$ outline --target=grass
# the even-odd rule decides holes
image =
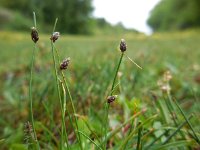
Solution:
[[[76,140],[76,133],[79,133],[83,149],[105,149],[105,145],[111,149],[115,149],[119,148],[124,149],[137,149],[146,148],[150,145],[152,149],[168,149],[172,147],[184,148],[186,149],[199,147],[198,140],[200,136],[199,120],[200,114],[200,84],[198,79],[200,76],[200,65],[199,60],[200,56],[199,35],[200,31],[190,30],[191,31],[156,34],[149,37],[141,34],[128,34],[116,36],[76,36],[62,35],[56,43],[56,47],[62,60],[67,57],[71,58],[70,65],[64,73],[70,90],[70,94],[60,87],[62,103],[66,98],[66,112],[65,117],[66,129],[68,137],[69,149],[80,149],[79,143]],[[6,32],[0,30],[0,40],[1,50],[0,60],[2,65],[0,65],[0,88],[1,92],[0,99],[0,149],[27,149],[27,145],[23,141],[24,137],[23,124],[28,121],[29,104],[28,87],[30,57],[33,49],[33,44],[28,33]],[[44,35],[40,34],[40,39],[37,44],[38,48],[35,59],[33,82],[32,90],[33,94],[33,107],[36,133],[41,149],[59,149],[62,144],[60,144],[61,134],[60,130],[63,125],[63,109],[59,102],[56,83],[54,79],[54,74],[50,40],[50,35]],[[166,70],[170,70],[173,77],[170,83],[171,89],[170,96],[178,101],[178,108],[174,101],[169,102],[165,95],[161,91],[157,85],[157,82]],[[126,57],[123,58],[119,71],[121,75],[117,74],[116,81],[113,81],[114,73],[121,54],[118,50],[118,46],[121,38],[125,39],[128,46],[126,54],[144,69],[141,70]],[[105,122],[105,111],[104,107],[107,96],[114,87],[115,91],[111,94],[117,94],[118,98],[110,104],[109,109],[107,135],[106,136],[101,124]],[[77,119],[78,131],[74,131],[75,121],[69,114],[74,114]],[[177,118],[176,121],[178,126],[175,125],[170,113],[175,111]],[[71,107],[70,97],[73,97],[76,114]],[[189,116],[193,113],[193,117],[189,120],[189,126],[184,116]],[[57,78],[62,79],[62,74],[58,71]],[[102,144],[107,140],[107,144]],[[72,123],[69,122],[71,117]],[[168,108],[167,102],[170,104]]]

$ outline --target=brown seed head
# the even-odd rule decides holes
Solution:
[[[107,99],[107,103],[109,103],[109,104],[113,102],[113,100],[114,102],[117,97],[117,95],[111,95],[113,96],[108,96]]]
[[[126,43],[124,39],[121,39],[120,46],[120,48],[121,52],[125,52],[127,48],[127,47]]]
[[[54,42],[60,37],[60,33],[58,32],[54,32],[51,37],[50,40],[52,40]]]
[[[31,30],[31,37],[35,44],[39,39],[39,36],[36,28],[34,27],[32,27]]]
[[[67,69],[68,66],[70,61],[70,58],[68,58],[64,60],[63,61],[60,65],[60,69],[63,70]]]

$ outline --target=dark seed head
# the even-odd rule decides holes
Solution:
[[[50,40],[52,40],[54,42],[60,37],[60,33],[58,32],[54,32],[51,37]]]
[[[60,69],[63,70],[67,69],[68,66],[70,61],[70,58],[68,58],[64,60],[63,61],[60,65]]]
[[[123,52],[126,51],[127,47],[126,43],[124,39],[121,39],[120,45],[120,49],[122,53]]]
[[[113,96],[108,96],[107,99],[107,103],[109,103],[109,104],[113,102],[113,100],[114,102],[117,97],[116,95],[111,95]]]
[[[35,44],[39,39],[39,36],[36,28],[34,27],[32,27],[31,30],[31,37]]]

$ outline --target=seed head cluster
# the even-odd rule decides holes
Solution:
[[[31,125],[29,121],[25,123],[24,126],[24,131],[25,139],[24,139],[26,143],[30,143],[32,140],[36,140],[34,138],[32,125]]]
[[[59,36],[60,38],[60,33],[58,32],[54,32],[51,37],[50,40],[54,41],[52,42],[54,43],[57,39],[58,41]]]
[[[60,65],[60,69],[63,70],[67,69],[68,66],[70,61],[70,58],[68,58],[64,60],[63,61]]]
[[[120,48],[121,52],[125,52],[127,48],[127,45],[124,39],[121,39],[120,46]]]
[[[37,29],[34,27],[32,27],[31,30],[31,37],[34,43],[36,43],[39,39],[39,37]]]
[[[172,75],[170,71],[166,71],[163,75],[163,77],[160,81],[159,79],[157,83],[158,85],[164,94],[165,93],[170,93],[171,89],[170,84],[169,83],[172,78]]]
[[[117,96],[118,95],[111,95],[113,96],[108,96],[107,99],[107,103],[109,103],[109,104],[116,100]]]

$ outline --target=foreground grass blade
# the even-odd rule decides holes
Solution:
[[[82,117],[83,118],[81,118],[87,127],[88,129],[91,133],[92,134],[93,134],[98,142],[101,143],[101,142],[98,136],[95,132],[96,131],[91,130],[93,129],[91,128],[89,123]]]
[[[32,54],[31,64],[30,69],[30,76],[29,87],[29,91],[30,107],[30,113],[32,126],[33,130],[34,138],[36,142],[38,150],[39,148],[40,150],[40,146],[39,143],[37,139],[36,131],[35,130],[35,126],[33,114],[33,103],[32,90],[33,74],[34,65],[36,52],[36,43],[35,41],[34,48]],[[34,24],[35,30],[36,28],[36,16],[34,11],[33,13]]]
[[[194,146],[195,142],[194,140],[181,140],[183,141],[178,141],[169,143],[164,145],[162,145],[151,147],[151,150],[161,150],[173,148],[172,149],[179,147],[188,146]]]
[[[0,139],[0,144],[2,144],[5,140],[6,139]]]
[[[88,136],[84,133],[80,131],[76,131],[79,133],[80,133],[85,137],[91,142],[99,149],[102,150],[102,148],[95,142]]]
[[[200,144],[200,142],[199,138],[196,134],[190,122],[187,118],[181,107],[179,105],[177,101],[176,100],[175,98],[174,101],[176,105],[180,111],[182,115],[191,129],[194,135],[196,141]]]
[[[57,139],[53,133],[51,132],[53,131],[51,131],[44,125],[40,122],[36,122],[36,126],[38,126],[45,131],[46,131],[56,144],[58,147],[59,143]]]
[[[108,135],[107,140],[109,140],[111,138],[116,134],[126,125],[140,115],[145,113],[147,110],[145,107],[143,110],[137,113],[130,118],[118,127],[114,130]]]
[[[156,141],[160,140],[163,136],[168,134],[170,130],[168,128],[166,131],[156,138],[146,147],[145,146],[145,150],[147,150],[152,146],[154,145]]]
[[[123,150],[126,146],[128,142],[134,135],[137,130],[133,130],[129,135],[129,136],[126,137],[120,147],[119,150]],[[158,115],[157,114],[153,116],[152,116],[147,119],[137,127],[139,130],[140,127],[145,125],[146,124],[150,123],[152,121],[156,118],[157,118]]]
[[[139,127],[138,132],[138,138],[136,150],[142,150],[142,144],[141,140],[143,127],[141,124],[141,123],[140,121],[138,125],[141,127]],[[141,125],[142,126],[140,126],[140,125]]]
[[[187,122],[186,120],[185,122],[184,122],[178,126],[178,128],[165,140],[162,145],[167,144],[165,143],[169,142],[170,139],[177,134],[180,130]],[[189,116],[188,120],[189,120],[194,116],[190,115],[192,116]]]

